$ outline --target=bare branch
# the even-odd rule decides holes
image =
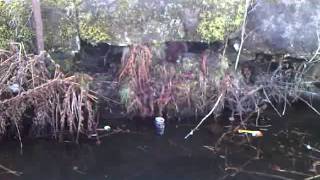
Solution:
[[[243,46],[245,33],[246,29],[246,25],[248,12],[248,9],[250,5],[251,0],[246,0],[245,11],[243,19],[243,21],[241,35],[241,40],[240,45],[237,56],[236,60],[235,69],[236,71],[238,66],[239,61]]]

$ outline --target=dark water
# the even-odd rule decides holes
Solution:
[[[183,140],[185,136],[193,126],[187,125],[176,126],[172,125],[166,131],[165,135],[161,137],[155,135],[152,129],[139,130],[128,133],[120,133],[107,136],[101,138],[101,144],[97,145],[95,141],[83,141],[78,145],[68,142],[60,143],[50,140],[24,140],[23,154],[20,154],[19,144],[15,141],[2,142],[0,147],[0,164],[9,168],[24,173],[18,177],[0,170],[0,180],[22,179],[33,180],[98,180],[102,179],[121,180],[194,180],[220,179],[226,175],[224,154],[214,153],[203,146],[213,145],[216,139],[215,135],[211,134],[204,128],[188,140]],[[288,117],[280,118],[271,113],[269,118],[273,118],[273,127],[259,140],[253,143],[262,149],[263,154],[261,159],[253,161],[243,169],[250,171],[255,171],[283,176],[294,179],[302,179],[306,176],[289,173],[280,173],[273,170],[271,166],[275,164],[284,169],[304,172],[312,175],[309,169],[316,158],[320,157],[319,153],[306,150],[301,144],[308,143],[318,147],[320,138],[320,122],[320,118],[310,111],[299,107],[290,109]],[[228,163],[234,165],[240,165],[255,154],[250,148],[240,148],[230,146],[228,157]],[[233,176],[226,176],[225,179],[279,179],[265,176],[244,173],[238,173]],[[311,134],[303,138],[293,133],[280,134],[281,130],[293,130]]]
[[[93,142],[89,142],[78,145],[70,143],[56,143],[51,141],[39,140],[31,142],[24,142],[23,155],[20,155],[19,147],[16,142],[9,142],[1,144],[0,157],[1,164],[14,170],[23,172],[20,178],[7,174],[0,175],[0,179],[32,179],[37,180],[48,179],[52,180],[59,179],[63,180],[74,179],[176,179],[205,179],[219,175],[218,169],[219,159],[207,150],[202,147],[202,145],[208,145],[209,139],[200,137],[195,141],[188,142],[183,140],[185,132],[182,128],[171,132],[173,133],[168,132],[166,136],[158,137],[151,132],[145,132],[140,134],[130,133],[118,134],[102,138],[102,142],[99,146]]]

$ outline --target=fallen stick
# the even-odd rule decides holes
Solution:
[[[0,169],[2,169],[6,171],[7,173],[12,174],[16,176],[19,176],[24,173],[16,171],[15,171],[8,168],[0,164]]]
[[[245,30],[246,32],[246,25],[247,21],[248,9],[250,5],[251,0],[246,0],[245,9],[244,15],[243,18],[243,22],[241,30],[241,39],[237,55],[235,66],[235,69],[236,71],[239,63],[240,57],[244,42],[244,37],[246,33]]]
[[[293,180],[293,179],[278,175],[269,174],[261,172],[251,171],[242,170],[238,173],[245,173],[255,175],[262,176],[266,177],[279,179],[286,180]]]
[[[277,171],[286,173],[298,175],[303,176],[307,176],[307,177],[312,175],[301,172],[289,170],[281,169],[278,170],[275,171]]]
[[[220,101],[223,96],[223,93],[222,93],[217,100],[215,104],[211,110],[200,122],[200,123],[187,134],[184,139],[187,139],[188,137],[193,135],[194,131],[196,131],[208,117],[212,114],[219,104]]]
[[[312,109],[313,111],[319,115],[320,115],[320,112],[307,101],[304,99],[300,97],[297,98],[299,99]]]
[[[320,178],[320,177],[319,173],[318,175],[313,176],[303,179],[306,180],[311,180]]]

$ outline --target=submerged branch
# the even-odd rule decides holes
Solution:
[[[1,164],[0,165],[0,169],[2,169],[7,172],[7,173],[12,174],[16,176],[19,176],[23,174],[22,172],[15,171],[8,168]]]

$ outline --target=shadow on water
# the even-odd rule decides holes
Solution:
[[[137,133],[127,133],[111,135],[103,138],[100,145],[90,142],[83,143],[79,145],[67,142],[63,143],[56,143],[52,141],[40,140],[24,142],[24,148],[22,156],[16,142],[2,142],[0,152],[0,163],[9,168],[23,173],[20,177],[16,177],[10,174],[1,174],[0,179],[27,179],[40,180],[44,179],[53,180],[59,179],[63,180],[74,179],[148,179],[206,179],[209,177],[216,177],[220,174],[216,171],[219,160],[213,154],[202,148],[203,145],[210,141],[209,137],[205,138],[200,137],[188,142],[183,140],[185,133],[190,128],[169,129],[166,135],[162,137],[156,136],[152,131]]]
[[[25,140],[22,156],[16,141],[1,142],[0,155],[0,164],[12,169],[23,173],[20,177],[0,172],[0,179],[9,180],[21,179],[40,180],[97,180],[101,179],[122,180],[172,180],[194,180],[219,179],[225,175],[225,161],[220,154],[207,150],[204,146],[213,145],[216,138],[204,128],[186,141],[184,137],[194,125],[169,125],[164,136],[160,137],[155,135],[151,128],[136,132],[114,134],[101,138],[102,143],[98,145],[94,142],[83,142],[78,145],[69,142],[57,143],[51,140]],[[315,157],[320,157],[320,153],[308,151],[300,145],[307,142],[319,147],[320,134],[318,130],[320,126],[319,116],[299,105],[290,109],[286,117],[280,118],[271,113],[267,116],[272,120],[272,126],[259,141],[259,145],[263,152],[261,159],[254,161],[246,167],[247,170],[275,174],[280,174],[271,168],[275,164],[283,168],[313,174],[308,171]],[[241,165],[249,157],[255,155],[248,149],[238,148],[240,149],[231,149],[232,153],[229,153],[228,162]],[[234,177],[229,176],[224,179],[278,179],[238,172]],[[302,179],[299,175],[287,173],[281,175],[295,179]],[[302,139],[299,135],[285,132],[299,132],[311,134]]]

